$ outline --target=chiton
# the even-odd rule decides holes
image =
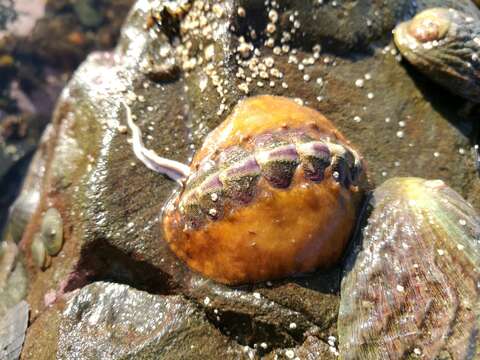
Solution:
[[[165,164],[134,139],[134,150],[138,157],[151,168],[182,182],[182,189],[165,208],[163,219],[164,236],[174,253],[182,259],[193,269],[222,283],[233,284],[257,282],[328,267],[338,262],[349,239],[356,220],[357,212],[365,186],[365,166],[359,154],[327,119],[315,110],[299,105],[291,99],[272,96],[258,96],[240,102],[229,117],[207,136],[203,145],[196,153],[190,166]],[[129,125],[138,135],[138,131],[130,120]]]
[[[480,355],[480,291],[480,218],[477,212],[457,193],[440,180],[426,180],[418,178],[395,178],[387,181],[374,191],[369,201],[371,213],[365,212],[368,222],[354,242],[356,250],[349,253],[341,289],[341,297],[338,327],[340,353],[343,359],[478,359]]]

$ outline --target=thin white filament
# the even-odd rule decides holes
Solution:
[[[145,147],[142,138],[142,134],[140,129],[133,121],[130,107],[125,102],[121,101],[122,105],[125,106],[127,123],[132,133],[132,145],[134,153],[139,160],[148,168],[156,172],[164,175],[181,184],[187,179],[191,172],[189,166],[179,162],[161,157],[152,150]]]

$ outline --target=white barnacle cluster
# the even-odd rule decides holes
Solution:
[[[229,111],[227,97],[229,92],[238,91],[246,96],[262,88],[274,88],[278,86],[282,89],[289,89],[287,73],[279,64],[278,57],[286,57],[289,64],[295,65],[299,72],[287,72],[295,81],[298,75],[305,83],[317,78],[310,69],[315,63],[320,62],[327,66],[335,66],[337,61],[331,56],[321,57],[321,47],[319,43],[312,47],[311,54],[299,55],[299,51],[292,46],[292,38],[302,30],[298,11],[283,14],[278,2],[274,0],[267,0],[267,22],[261,33],[255,28],[248,26],[245,32],[238,36],[236,43],[230,45],[220,41],[226,32],[238,31],[230,20],[232,11],[238,18],[239,22],[248,17],[248,9],[240,6],[231,10],[227,5],[220,3],[212,5],[202,0],[198,0],[190,3],[183,1],[170,1],[165,5],[168,15],[180,19],[179,28],[181,40],[178,44],[165,44],[160,50],[160,56],[169,64],[179,64],[186,78],[193,77],[196,81],[200,92],[209,92],[211,88],[220,100],[217,113],[219,116]],[[235,82],[232,82],[228,74],[228,63],[232,58],[236,64]],[[321,93],[316,96],[318,101],[324,100],[325,95]],[[321,81],[319,91],[323,92],[326,81]]]
[[[185,76],[187,79],[191,76],[198,75],[198,87],[202,93],[207,91],[211,86],[220,98],[220,104],[218,110],[218,116],[227,111],[226,97],[230,83],[224,73],[226,67],[225,58],[222,54],[225,50],[222,45],[218,40],[226,32],[231,30],[228,27],[227,11],[224,4],[216,4],[212,5],[204,1],[194,1],[191,6],[188,12],[180,23],[180,32],[182,40],[175,48],[175,52]]]
[[[262,33],[258,34],[254,28],[249,28],[245,36],[240,36],[235,56],[238,69],[235,75],[238,80],[237,87],[241,92],[247,95],[259,88],[274,88],[279,86],[283,89],[289,89],[287,76],[298,76],[305,82],[312,81],[313,75],[308,69],[320,60],[321,47],[318,43],[312,47],[311,55],[299,56],[299,51],[292,46],[292,39],[301,29],[301,23],[298,19],[298,10],[288,15],[286,20],[289,25],[284,29],[279,27],[280,18],[287,15],[282,13],[278,1],[267,1],[267,7],[268,21]],[[278,59],[285,56],[289,64],[296,66],[298,73],[292,72],[287,73],[280,65]],[[238,7],[237,14],[241,17],[248,17],[248,10],[242,7]],[[331,57],[325,57],[322,62],[327,65],[336,65]],[[321,91],[324,83],[322,78],[321,83],[317,81]],[[319,95],[316,100],[322,101],[324,97]],[[262,37],[264,40],[260,48],[259,44]]]

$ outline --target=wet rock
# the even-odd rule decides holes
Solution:
[[[24,300],[8,311],[2,319],[0,316],[0,355],[2,359],[9,360],[14,360],[19,358],[22,348],[28,323],[28,316],[29,312],[28,305]]]
[[[185,110],[183,81],[157,84],[141,71],[139,58],[151,44],[151,35],[140,33],[149,11],[138,6],[126,28],[116,56],[105,54],[92,55],[76,74],[64,94],[57,110],[53,125],[55,137],[48,145],[48,156],[40,205],[27,229],[22,245],[26,250],[28,267],[32,286],[29,295],[33,319],[45,309],[46,303],[62,298],[63,294],[93,280],[112,279],[152,291],[182,292],[206,308],[207,315],[216,321],[224,333],[234,334],[244,346],[268,342],[271,347],[294,346],[303,340],[305,330],[319,327],[327,332],[336,317],[335,312],[328,312],[326,321],[318,315],[313,322],[303,313],[300,298],[295,287],[286,287],[283,293],[288,294],[282,302],[273,295],[263,296],[248,289],[231,289],[216,284],[192,273],[172,255],[163,241],[159,223],[162,207],[176,185],[140,165],[133,156],[125,133],[119,129],[125,124],[123,108],[119,106],[119,98],[134,98],[133,107],[140,127],[151,126],[153,137],[145,137],[146,145],[170,157],[185,161],[191,154],[189,133],[204,126],[190,126]],[[64,222],[64,246],[49,268],[42,272],[33,263],[29,249],[35,233],[39,231],[43,214],[50,207],[55,207],[60,213]],[[333,304],[331,309],[336,309],[339,277],[335,276],[321,292],[309,291],[303,293],[315,303]],[[146,186],[152,186],[151,191],[145,191]],[[201,107],[203,102],[197,102],[196,106]],[[293,323],[297,324],[296,328],[289,327]]]
[[[458,114],[464,102],[431,84],[400,62],[393,46],[372,47],[369,53],[352,51],[341,56],[316,48],[300,46],[296,40],[274,40],[274,46],[252,38],[254,27],[264,31],[266,25],[251,15],[241,16],[237,1],[194,1],[190,10],[182,18],[177,32],[166,32],[151,19],[152,10],[161,12],[161,2],[139,1],[127,21],[116,51],[92,54],[75,74],[61,97],[52,123],[52,136],[46,144],[44,173],[39,204],[20,243],[25,255],[31,288],[28,297],[35,325],[29,331],[30,351],[50,341],[58,345],[57,339],[44,340],[34,335],[40,331],[35,324],[56,308],[70,292],[98,280],[116,281],[153,293],[181,294],[197,305],[222,334],[244,346],[256,347],[260,355],[300,348],[312,334],[325,344],[335,333],[340,275],[337,267],[329,273],[315,273],[271,283],[234,288],[219,285],[188,270],[168,249],[161,230],[161,213],[166,201],[178,187],[174,183],[144,167],[135,157],[128,142],[124,110],[119,101],[128,101],[147,146],[163,156],[186,162],[210,130],[219,124],[242,97],[267,93],[291,97],[322,112],[356,145],[367,160],[373,182],[380,183],[387,177],[404,175],[443,179],[478,207],[480,203],[479,184],[470,154],[474,130],[471,122]],[[43,215],[51,206],[58,210],[64,223],[64,246],[44,272],[33,264],[30,248],[34,236],[40,229]],[[152,76],[157,70],[169,64],[179,68],[173,77]],[[255,10],[268,15],[271,9],[257,2]],[[392,36],[381,31],[387,42]]]
[[[61,319],[61,312],[65,304],[63,303],[57,303],[55,307],[45,312],[33,322],[30,324],[21,354],[21,359],[29,359],[33,358],[44,359],[55,359],[58,345],[59,328]]]
[[[263,358],[269,360],[281,360],[297,359],[308,360],[325,359],[327,360],[332,359],[336,359],[338,356],[338,352],[336,353],[335,347],[331,346],[319,339],[314,336],[308,336],[303,344],[295,348],[289,348],[280,350],[276,350]]]
[[[384,43],[389,41],[391,31],[398,22],[411,17],[421,9],[439,6],[454,8],[460,10],[465,10],[469,13],[478,17],[480,13],[470,0],[431,0],[409,1],[386,0],[380,2],[345,0],[330,1],[298,0],[285,0],[277,1],[270,11],[264,11],[255,0],[238,0],[239,5],[245,8],[246,18],[257,16],[262,19],[256,29],[260,39],[268,43],[271,38],[281,39],[291,38],[296,47],[309,51],[313,46],[318,45],[331,52],[344,54],[352,50],[362,53],[368,53],[372,51],[374,42]],[[268,32],[261,31],[269,25]]]
[[[107,359],[130,358],[155,359],[192,359],[196,358],[209,359],[231,358],[248,359],[250,354],[255,355],[254,349],[245,349],[221,334],[207,319],[197,306],[181,296],[168,296],[154,295],[133,289],[124,285],[100,282],[89,285],[76,292],[64,305],[53,307],[35,322],[28,335],[22,357],[27,359],[34,355],[36,359],[48,359],[54,357],[58,359],[87,359],[98,358]],[[53,346],[50,348],[38,349],[49,343]],[[47,332],[39,325],[47,325]]]
[[[313,1],[309,0],[295,1],[286,0],[279,2],[278,12],[277,33],[273,35],[281,39],[283,32],[290,33],[294,42],[304,49],[309,50],[316,44],[320,44],[323,48],[336,51],[347,51],[353,48],[363,51],[367,50],[373,40],[384,39],[395,25],[398,20],[403,18],[413,11],[411,4],[407,1],[386,0],[380,3],[373,3],[365,0],[359,1],[344,0],[338,1]],[[245,0],[247,15],[253,1]],[[267,17],[267,22],[273,23],[271,19]]]
[[[13,0],[2,2],[0,8],[0,187],[5,190],[0,196],[0,232],[3,227],[7,209],[18,192],[21,180],[25,175],[25,170],[38,143],[41,133],[49,121],[54,104],[72,72],[89,51],[96,49],[104,49],[113,47],[125,16],[133,0],[111,1],[105,0],[96,3],[96,10],[92,12],[86,1],[75,2],[78,14],[70,2],[61,0],[45,1]],[[91,22],[84,26],[81,20],[86,18]],[[95,19],[94,13],[100,18],[100,22]],[[96,32],[91,31],[94,24]],[[102,18],[108,20],[104,24]]]
[[[26,297],[27,291],[27,275],[24,267],[19,258],[19,251],[16,244],[9,241],[0,243],[0,318],[7,314],[8,311]]]

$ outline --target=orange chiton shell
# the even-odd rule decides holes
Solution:
[[[191,165],[192,175],[187,179],[183,189],[166,208],[163,220],[165,238],[173,251],[193,269],[222,283],[235,284],[263,281],[332,266],[340,259],[354,226],[365,180],[364,164],[358,154],[330,121],[316,111],[287,98],[270,96],[257,96],[239,103],[227,119],[211,132],[195,156]]]

